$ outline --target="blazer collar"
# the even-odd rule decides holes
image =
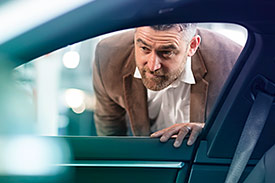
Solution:
[[[203,58],[200,50],[198,47],[198,49],[194,55],[192,57],[192,70],[196,81],[198,81],[205,77],[207,73],[207,70],[204,59]]]
[[[134,78],[134,72],[136,67],[134,55],[134,48],[128,58],[127,63],[128,72],[123,76],[123,91],[124,95],[125,107],[130,119],[130,124],[133,135],[142,136],[148,136],[150,133],[150,125],[148,112],[147,99],[147,93],[146,89],[143,84],[141,79]]]
[[[192,58],[192,71],[193,71],[196,82],[196,84],[195,85],[191,85],[190,100],[190,122],[205,122],[206,118],[207,97],[208,95],[208,85],[209,85],[205,78],[207,74],[207,69],[206,67],[204,58],[202,56],[200,49],[198,49],[195,54]]]

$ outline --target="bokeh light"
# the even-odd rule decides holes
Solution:
[[[63,56],[62,60],[65,67],[71,69],[75,69],[79,64],[80,60],[80,56],[78,52],[74,51],[68,51],[70,52],[66,52]]]
[[[71,108],[79,108],[82,104],[83,106],[84,98],[85,94],[84,93],[82,90],[76,89],[67,89],[65,92],[65,101],[67,106]]]

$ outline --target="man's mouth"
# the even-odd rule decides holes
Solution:
[[[164,75],[160,74],[154,74],[150,72],[146,72],[146,76],[152,78],[160,77],[164,77]]]

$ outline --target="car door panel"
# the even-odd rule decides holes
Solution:
[[[195,164],[194,166],[193,164],[190,174],[190,178],[188,181],[188,183],[200,183],[205,182],[224,183],[227,173],[229,169],[229,165],[219,165],[199,164]],[[240,182],[244,182],[243,181],[251,171],[254,167],[255,166],[248,166],[244,171],[242,177],[240,178]]]
[[[208,143],[208,142],[204,140],[202,141],[201,141],[196,153],[195,159],[191,169],[190,174],[189,182],[192,183],[199,183],[204,181],[202,180],[207,180],[207,182],[213,182],[222,183],[224,182],[231,163],[232,158],[212,158],[207,155]],[[248,166],[245,170],[243,175],[240,180],[244,180],[258,161],[258,160],[255,159],[248,162]]]
[[[80,137],[64,136],[62,137],[47,137],[50,138],[63,139],[69,146],[72,153],[72,158],[69,162],[65,162],[55,165],[60,167],[67,168],[67,171],[73,172],[73,176],[70,182],[111,182],[115,179],[115,182],[161,182],[166,183],[171,182],[183,183],[187,178],[188,172],[194,149],[194,146],[186,146],[186,139],[180,148],[173,148],[173,138],[166,143],[160,143],[158,138],[154,139],[146,137]]]

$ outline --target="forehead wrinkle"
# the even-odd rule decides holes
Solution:
[[[162,45],[158,48],[161,49],[167,50],[165,49],[169,50],[171,49],[174,50],[178,48],[173,44],[170,44],[168,45]]]
[[[149,47],[152,47],[140,38],[139,39],[138,37],[137,42],[145,45]]]
[[[151,35],[151,33],[147,31],[138,31],[137,34],[137,41],[140,42],[145,43],[145,45],[150,46],[149,44],[154,45],[162,44],[159,46],[163,48],[168,48],[177,49],[177,47],[180,47],[180,41],[182,40],[182,36],[178,35],[174,33],[165,32],[159,31],[153,33],[153,35]]]

